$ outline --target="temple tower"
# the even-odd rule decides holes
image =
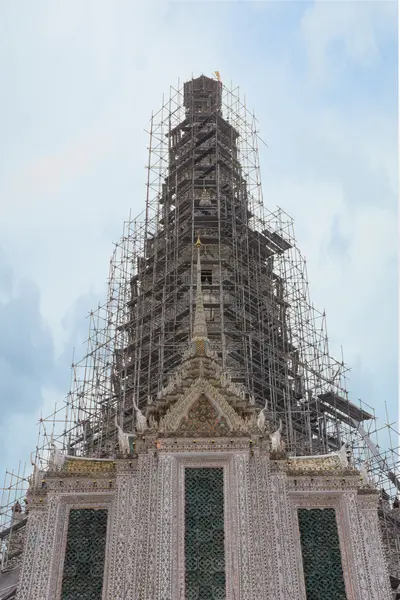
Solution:
[[[151,127],[151,148],[153,156],[162,157],[162,163],[150,161],[148,189],[154,192],[152,200],[147,202],[143,247],[136,257],[135,273],[130,281],[129,313],[121,325],[126,334],[115,354],[114,391],[119,400],[118,409],[128,429],[131,425],[134,400],[143,410],[149,400],[161,391],[170,372],[179,362],[193,324],[195,297],[194,291],[196,259],[193,248],[198,235],[204,247],[201,277],[203,287],[205,312],[211,346],[218,354],[223,366],[235,382],[245,385],[247,395],[260,407],[267,407],[276,422],[283,421],[289,444],[300,454],[339,449],[344,441],[335,422],[349,414],[359,422],[371,416],[348,402],[341,376],[346,369],[327,358],[327,341],[319,338],[316,330],[308,331],[314,317],[302,303],[307,301],[302,264],[291,264],[289,268],[278,268],[293,249],[294,241],[285,229],[273,228],[259,211],[261,183],[258,170],[255,126],[241,117],[239,104],[228,107],[223,100],[223,87],[221,82],[202,75],[185,83],[175,105],[160,116],[162,128]]]

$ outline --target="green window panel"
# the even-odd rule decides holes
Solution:
[[[185,583],[187,600],[224,600],[226,596],[225,567],[224,524],[224,491],[223,468],[185,468],[185,554],[186,568]]]
[[[335,510],[331,508],[324,509],[298,509],[298,517],[300,532],[303,563],[307,600],[347,600],[344,580]]]
[[[102,594],[105,556],[107,525],[107,509],[75,509],[70,511],[68,529],[66,553],[64,563],[61,600],[101,600]]]

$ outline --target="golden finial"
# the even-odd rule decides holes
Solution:
[[[202,245],[200,239],[199,234],[196,242],[195,245],[198,248]]]

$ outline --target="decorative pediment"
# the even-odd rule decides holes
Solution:
[[[194,402],[189,409],[188,414],[183,417],[178,428],[182,431],[192,435],[201,434],[223,435],[228,433],[231,429],[224,414],[219,410],[219,406],[211,401],[207,396],[201,394]]]
[[[77,457],[67,456],[62,468],[62,473],[66,475],[87,475],[94,474],[99,475],[111,473],[115,471],[115,461],[111,459],[100,459],[81,457]]]
[[[159,427],[159,433],[173,433],[185,436],[225,436],[234,433],[241,433],[245,435],[250,432],[256,421],[255,416],[246,420],[241,417],[218,390],[207,380],[199,379],[194,384],[167,412],[160,422]]]
[[[291,457],[287,460],[288,470],[291,474],[297,475],[322,474],[354,474],[358,472],[349,464],[343,462],[338,452],[325,455],[302,456],[298,457]]]

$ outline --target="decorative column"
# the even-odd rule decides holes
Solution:
[[[250,492],[249,459],[249,453],[235,455],[235,474],[237,501],[237,515],[238,521],[237,525],[238,535],[238,549],[239,581],[239,594],[237,600],[255,600],[254,583],[254,565],[252,553],[251,508]]]
[[[45,535],[48,512],[47,500],[45,493],[40,495],[35,494],[30,502],[25,542],[21,572],[17,593],[16,600],[37,600],[38,594],[41,571],[40,571],[43,561],[43,555],[45,548]]]
[[[156,564],[155,587],[154,599],[163,600],[170,600],[172,597],[172,573],[173,551],[173,533],[177,526],[176,517],[176,504],[174,507],[173,494],[173,489],[174,481],[176,487],[176,462],[171,455],[164,455],[160,454],[159,458],[158,479],[157,483],[158,493],[157,531],[156,540]]]
[[[301,597],[296,572],[297,559],[293,537],[294,525],[292,519],[289,500],[287,490],[287,476],[286,472],[285,461],[275,460],[270,460],[271,471],[270,480],[270,509],[269,513],[272,518],[272,530],[273,536],[270,543],[274,545],[274,553],[275,591],[274,600],[286,600],[289,598],[292,600],[300,600]]]
[[[137,460],[130,473],[129,497],[128,502],[127,517],[126,522],[121,525],[125,527],[127,534],[127,553],[125,557],[125,589],[126,599],[129,600],[135,598],[132,594],[134,578],[137,570],[138,552],[138,544],[139,536],[138,529],[140,516],[138,512],[138,507],[140,488],[139,461]]]
[[[255,565],[254,584],[254,588],[255,598],[261,598],[267,600],[273,600],[276,596],[274,586],[270,584],[274,582],[274,568],[272,554],[274,549],[271,543],[272,535],[272,529],[270,520],[268,514],[269,461],[267,453],[256,450],[254,456],[251,457],[249,462],[250,474],[250,490],[251,512],[252,517],[250,521],[251,530],[251,534],[253,542],[253,560]]]
[[[116,600],[124,600],[126,596],[127,582],[127,571],[126,566],[129,553],[130,527],[130,501],[131,491],[134,473],[137,469],[137,459],[120,459],[115,461],[116,465],[115,497],[114,499],[111,541],[111,553],[109,565],[108,596]]]
[[[342,495],[340,499],[340,508],[344,518],[346,537],[348,541],[346,545],[346,551],[349,557],[348,566],[350,573],[349,579],[351,583],[352,591],[352,595],[351,600],[372,600],[370,589],[370,583],[368,573],[368,567],[365,555],[363,537],[361,533],[358,508],[356,500],[357,496],[357,491],[351,491]],[[384,595],[380,600],[387,600]]]
[[[59,557],[60,537],[60,530],[56,525],[58,522],[58,518],[60,506],[60,496],[57,494],[48,494],[47,517],[44,524],[43,537],[43,545],[41,555],[41,560],[38,565],[38,569],[40,573],[40,578],[37,578],[37,588],[36,595],[32,594],[32,598],[38,598],[38,600],[52,600],[52,594],[50,588],[52,570],[54,567],[56,557]]]
[[[378,494],[374,491],[367,494],[364,493],[357,496],[357,503],[362,542],[369,582],[370,590],[368,599],[373,600],[390,600],[392,597],[387,566],[383,548],[382,537],[377,510],[378,506]]]
[[[158,460],[153,451],[145,451],[139,455],[137,480],[134,485],[137,490],[136,520],[131,526],[135,528],[134,535],[136,547],[131,549],[133,559],[128,588],[127,599],[155,600],[155,571],[157,512],[157,482]]]

